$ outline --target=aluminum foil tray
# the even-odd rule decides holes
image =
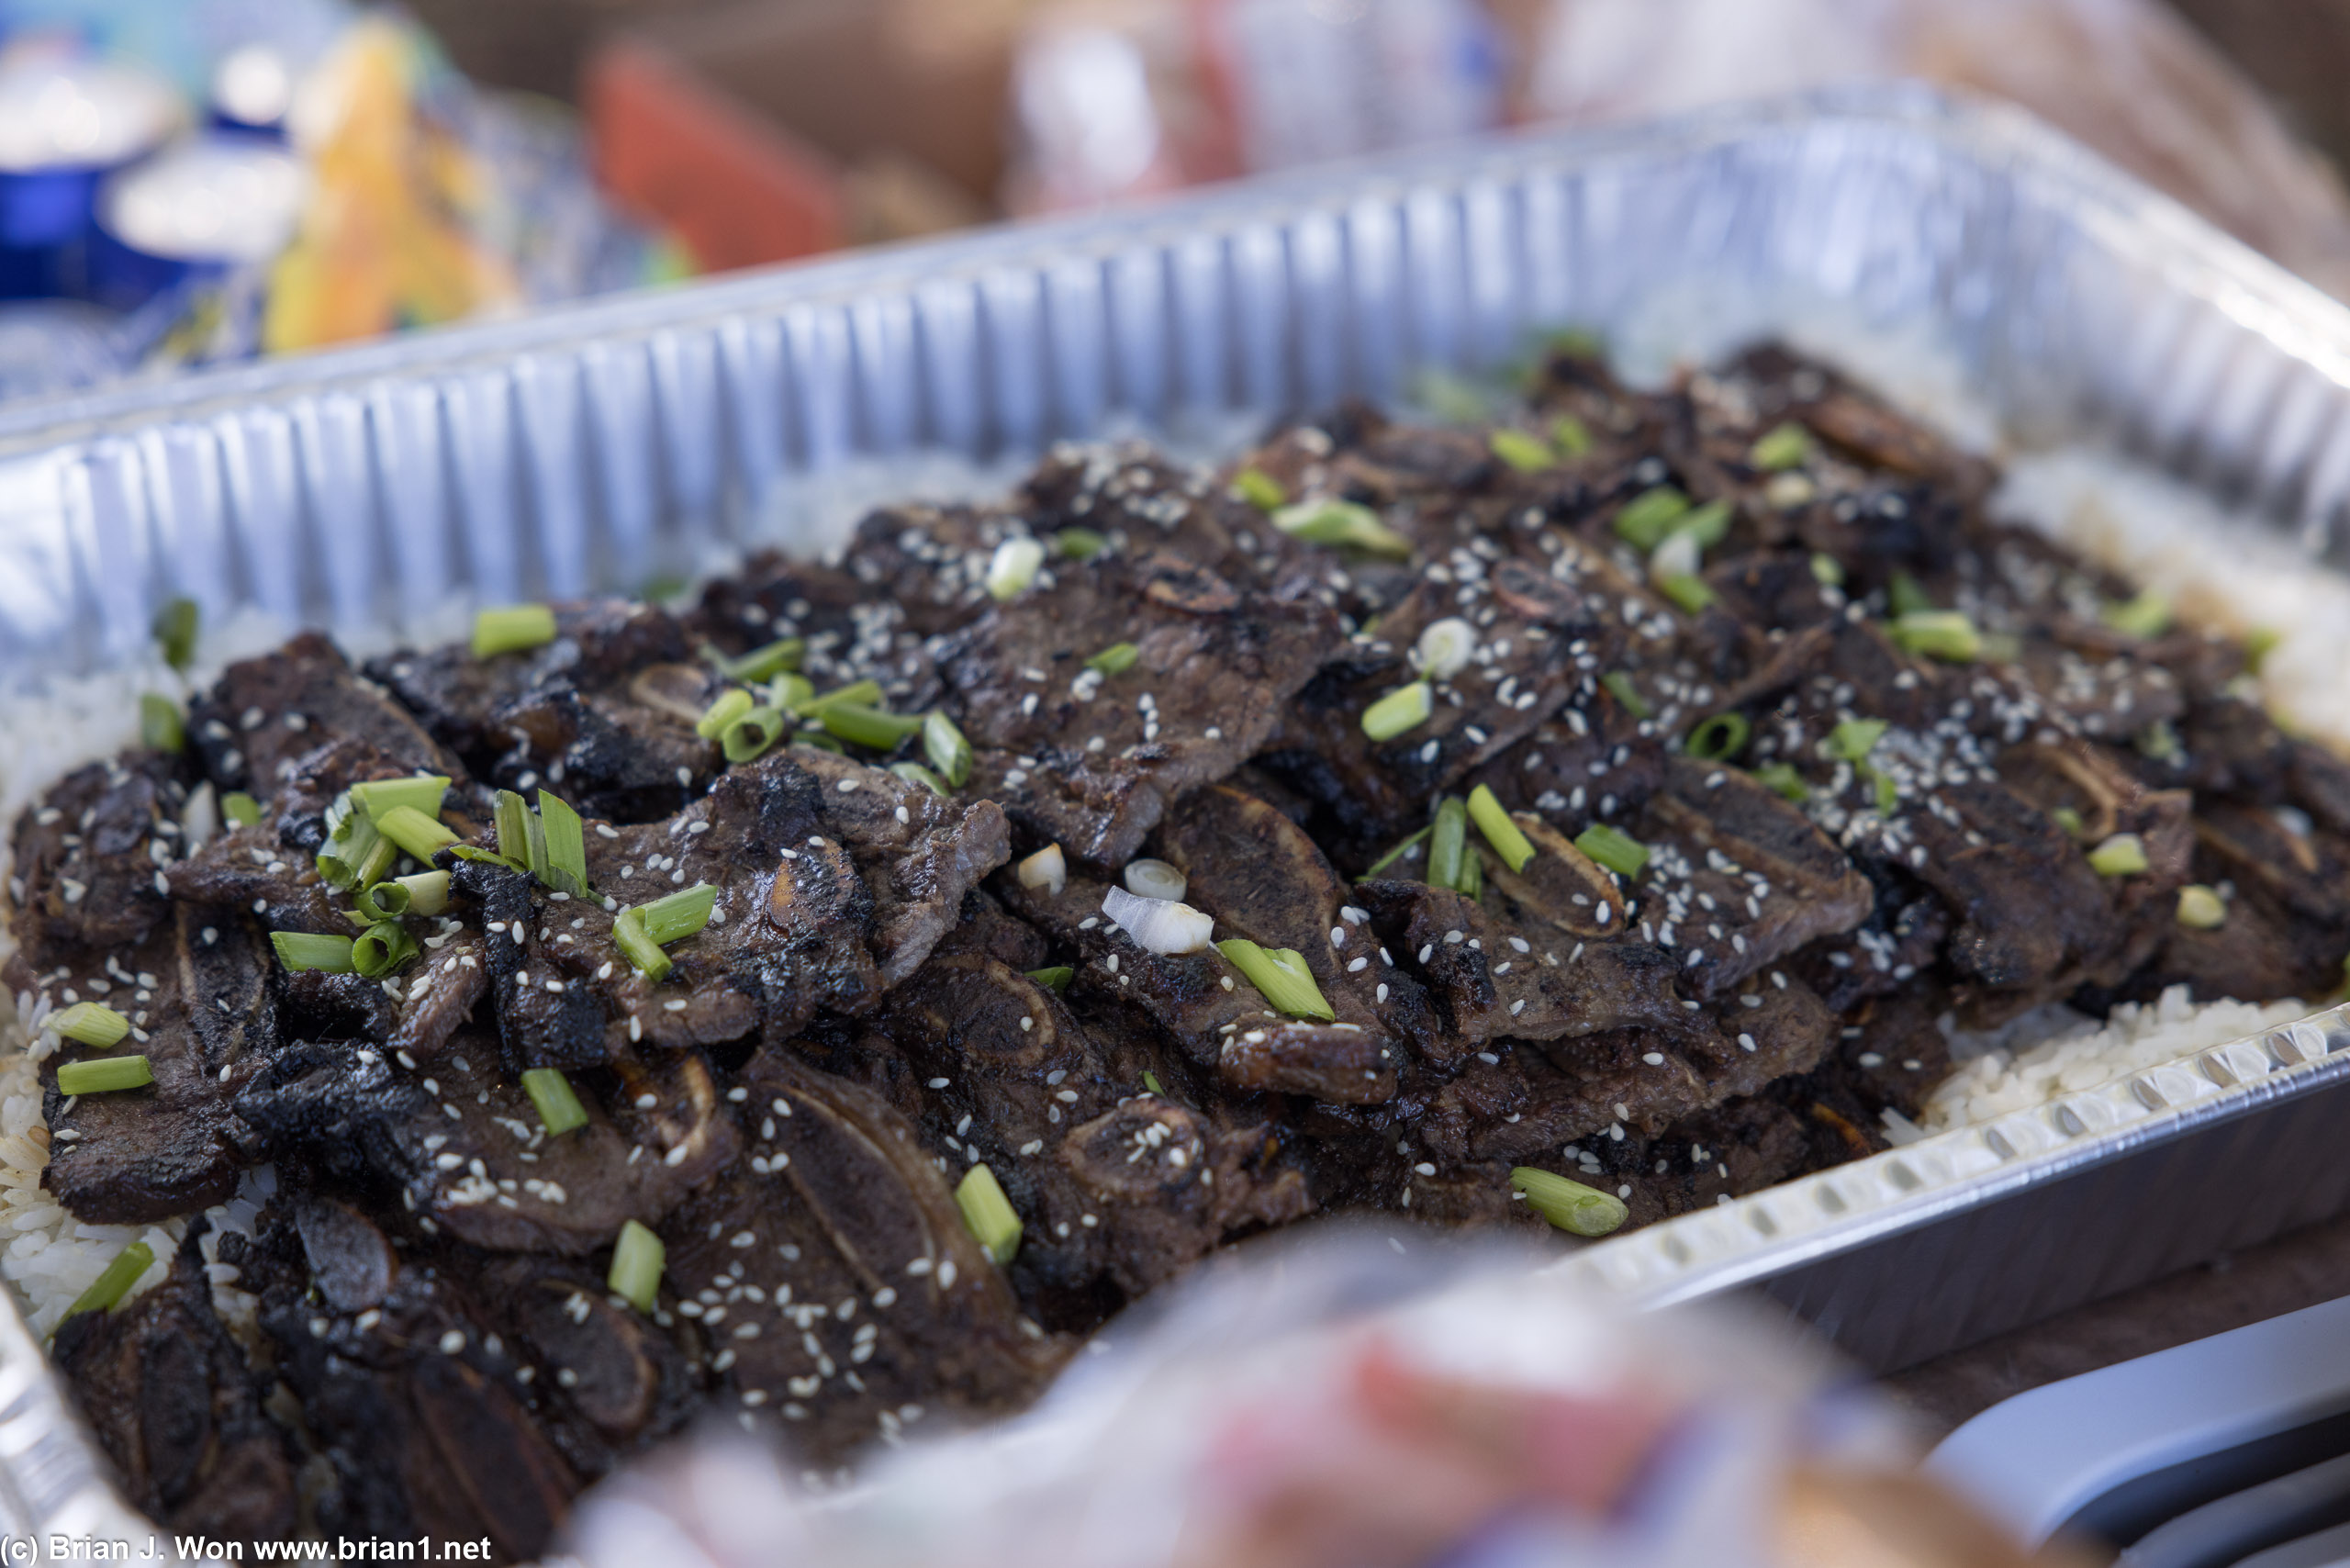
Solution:
[[[1945,353],[2012,441],[2105,440],[2170,468],[2332,565],[2350,563],[2350,312],[2014,111],[1879,87],[1639,128],[1506,139],[1248,184],[1120,214],[1020,227],[0,414],[0,677],[21,683],[137,659],[156,603],[188,593],[217,618],[248,605],[352,635],[447,623],[451,606],[633,588],[754,542],[805,543],[848,478],[917,487],[954,460],[1010,462],[1052,440],[1129,429],[1198,441],[1348,393],[1394,396],[1423,368],[1474,368],[1516,353],[1528,328],[1686,316],[1712,333],[1771,330],[1796,308],[1831,308],[1861,330]],[[2338,1129],[2350,1120],[2350,1011],[2332,1014],[1583,1249],[1566,1266],[1658,1302],[1756,1287],[1813,1319],[1869,1366],[1896,1368],[2350,1206]],[[147,1534],[111,1495],[15,1312],[0,1309],[0,1533]]]

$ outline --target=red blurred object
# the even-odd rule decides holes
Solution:
[[[599,180],[614,199],[673,230],[689,250],[701,271],[716,272],[782,261],[839,248],[846,241],[841,179],[830,160],[771,120],[747,112],[693,72],[642,40],[623,39],[601,47],[584,73],[583,95]]]

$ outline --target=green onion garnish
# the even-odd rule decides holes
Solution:
[[[1753,775],[1758,782],[1787,801],[1799,804],[1809,798],[1811,791],[1796,769],[1785,762],[1772,762],[1755,769]]]
[[[1815,553],[1810,556],[1809,565],[1811,574],[1815,580],[1823,586],[1841,587],[1845,580],[1845,572],[1841,563],[1833,556],[1825,553]]]
[[[1588,454],[1594,444],[1590,431],[1582,420],[1572,414],[1562,414],[1553,422],[1550,433],[1552,442],[1562,454],[1569,458],[1578,458]]]
[[[1593,861],[1623,877],[1635,878],[1644,867],[1650,853],[1646,846],[1611,826],[1595,823],[1578,835],[1574,842],[1577,849]]]
[[[185,671],[192,662],[199,633],[199,609],[193,599],[178,596],[157,609],[150,626],[167,666],[176,671]]]
[[[1464,848],[1460,875],[1455,882],[1456,890],[1472,902],[1481,899],[1483,889],[1483,857],[1472,845]]]
[[[1026,972],[1026,978],[1057,993],[1064,993],[1073,980],[1075,971],[1072,966],[1052,966]]]
[[[94,1048],[106,1049],[118,1044],[129,1033],[130,1026],[128,1017],[112,1008],[95,1002],[84,1001],[73,1004],[52,1015],[46,1025],[60,1035]]]
[[[1667,598],[1686,612],[1693,615],[1699,614],[1718,601],[1718,597],[1702,578],[1694,574],[1676,574],[1665,577],[1656,585]]]
[[[1493,849],[1515,873],[1522,870],[1537,853],[1519,825],[1514,821],[1487,785],[1480,784],[1473,789],[1467,800],[1467,812]]]
[[[1364,734],[1374,742],[1391,741],[1427,722],[1433,712],[1433,695],[1430,684],[1423,679],[1394,689],[1367,707],[1360,721]]]
[[[2107,605],[2100,614],[2108,625],[2128,635],[2145,639],[2157,638],[2170,628],[2173,619],[2173,610],[2167,597],[2150,588],[2127,602]]]
[[[509,790],[496,790],[493,801],[493,818],[498,853],[509,862],[525,869],[532,869],[532,839],[529,807],[520,794]]]
[[[837,756],[846,756],[846,749],[841,741],[823,730],[821,725],[810,725],[794,732],[790,738],[790,744],[823,750]]]
[[[352,785],[347,792],[352,804],[378,822],[386,812],[406,805],[429,818],[437,817],[451,781],[447,776],[420,775],[405,778],[370,780]]]
[[[934,711],[924,716],[923,730],[923,751],[930,766],[952,788],[961,788],[968,779],[972,764],[971,747],[960,730],[945,712]]]
[[[1828,756],[1855,764],[1862,762],[1872,751],[1890,727],[1887,722],[1875,720],[1845,720],[1838,722],[1822,746]]]
[[[132,1242],[114,1257],[89,1287],[75,1299],[63,1316],[66,1320],[86,1312],[111,1310],[155,1262],[152,1249],[147,1242]]]
[[[1608,672],[1601,677],[1600,684],[1623,707],[1636,718],[1646,719],[1652,716],[1653,709],[1639,691],[1628,673],[1621,670]]]
[[[2085,823],[2078,811],[2070,805],[2058,805],[2051,813],[2052,819],[2067,835],[2077,839],[2085,834]]]
[[[1237,967],[1275,1009],[1289,1015],[1327,1022],[1335,1021],[1335,1013],[1324,998],[1301,956],[1293,949],[1265,949],[1250,940],[1233,938],[1214,944],[1224,958]]]
[[[1645,491],[1620,509],[1612,524],[1618,536],[1644,553],[1651,552],[1662,542],[1673,527],[1690,509],[1690,501],[1681,490],[1667,484]]]
[[[351,968],[364,978],[380,980],[397,971],[417,957],[420,951],[412,935],[396,919],[375,924],[352,942],[351,948]]]
[[[364,812],[351,808],[339,823],[331,825],[328,844],[316,857],[316,865],[323,879],[339,890],[368,886],[390,872],[398,847],[381,834],[373,820]],[[332,810],[327,814],[332,823]]]
[[[220,801],[222,815],[234,826],[254,826],[260,823],[262,817],[261,804],[252,794],[242,791],[231,791],[222,797]]]
[[[1558,454],[1541,438],[1516,429],[1505,427],[1493,431],[1489,437],[1490,451],[1512,468],[1523,474],[1545,471],[1558,465]]]
[[[1017,1253],[1022,1233],[1021,1221],[990,1167],[984,1162],[972,1165],[956,1189],[955,1197],[968,1228],[998,1267],[1008,1265]]]
[[[947,785],[931,769],[920,764],[910,761],[902,761],[890,765],[889,771],[894,776],[907,782],[921,786],[934,795],[945,796],[950,792]]]
[[[539,647],[555,640],[558,631],[554,610],[542,603],[481,610],[476,615],[472,638],[473,655],[482,658]]]
[[[787,726],[785,716],[779,710],[770,707],[755,707],[730,724],[721,735],[722,751],[730,763],[742,764],[753,761],[773,746],[782,735]]]
[[[1605,1237],[1621,1227],[1629,1215],[1626,1204],[1612,1194],[1554,1173],[1529,1167],[1514,1167],[1510,1174],[1511,1186],[1525,1193],[1528,1203],[1552,1226],[1581,1237]]]
[[[111,1092],[145,1086],[154,1082],[149,1058],[142,1054],[63,1063],[58,1069],[57,1086],[61,1093],[70,1096],[86,1093]]]
[[[1891,639],[1904,651],[1953,663],[1973,662],[1981,656],[1984,644],[1980,632],[1965,614],[1953,610],[1921,610],[1899,615],[1890,625]]]
[[[1086,667],[1104,676],[1117,676],[1131,668],[1138,661],[1139,652],[1137,645],[1131,642],[1122,642],[1110,646],[1085,661]]]
[[[845,741],[872,749],[884,751],[894,749],[903,739],[921,731],[924,723],[923,716],[894,714],[879,709],[846,703],[830,703],[820,709],[819,721],[827,732]]]
[[[1413,553],[1410,540],[1383,522],[1370,508],[1349,501],[1326,499],[1302,502],[1281,507],[1270,515],[1274,525],[1289,536],[1313,543],[1357,548],[1373,554],[1400,559]]]
[[[1892,576],[1888,588],[1888,606],[1896,619],[1934,610],[1936,606],[1915,578],[1908,572],[1897,570]]]
[[[1718,498],[1690,510],[1675,521],[1668,531],[1670,535],[1690,535],[1701,550],[1710,549],[1720,544],[1727,536],[1733,518],[1732,507],[1728,500]]]
[[[380,882],[358,890],[354,897],[354,911],[361,920],[370,925],[396,920],[408,913],[410,899],[409,891],[397,880]]]
[[[1080,561],[1090,561],[1109,548],[1110,540],[1105,535],[1091,528],[1073,526],[1061,529],[1053,535],[1055,552],[1062,557]]]
[[[1273,476],[1253,466],[1241,468],[1235,476],[1230,487],[1234,497],[1263,511],[1271,512],[1284,505],[1288,498],[1286,488]]]
[[[731,724],[752,709],[755,700],[748,690],[737,686],[723,692],[707,707],[696,723],[696,733],[701,739],[717,740]]]
[[[813,684],[804,677],[793,672],[787,672],[775,678],[767,687],[767,705],[796,715],[814,700]]]
[[[408,913],[427,917],[441,915],[447,906],[450,888],[450,873],[444,870],[421,872],[399,879],[394,884],[405,890],[408,897]]]
[[[1165,1091],[1152,1070],[1146,1070],[1142,1076],[1146,1091],[1155,1096],[1165,1097]]]
[[[1000,602],[1007,601],[1026,589],[1033,582],[1044,560],[1044,547],[1040,542],[1029,537],[1004,540],[995,550],[985,577],[985,587],[991,597]]]
[[[429,864],[433,855],[447,845],[458,842],[458,835],[443,824],[410,806],[397,806],[376,817],[376,825],[381,834],[418,861]]]
[[[644,934],[641,913],[635,907],[621,911],[614,920],[612,933],[614,943],[629,962],[650,980],[656,983],[666,979],[673,967],[666,954]]]
[[[168,753],[179,753],[185,747],[185,727],[179,709],[169,698],[154,693],[141,695],[140,701],[141,744],[149,749]]]
[[[353,972],[352,938],[344,935],[274,931],[270,939],[280,964],[291,970],[313,970],[324,972]]]
[[[1435,887],[1458,888],[1466,847],[1467,812],[1465,803],[1457,797],[1447,796],[1439,802],[1431,829],[1428,883]]]
[[[2215,889],[2202,884],[2191,884],[2180,889],[2176,912],[2177,924],[2192,929],[2202,930],[2215,929],[2223,924],[2227,917],[2226,904]]]
[[[1375,878],[1395,862],[1412,854],[1419,845],[1431,836],[1433,830],[1431,826],[1422,828],[1399,842],[1365,870],[1360,879],[1368,880]]]
[[[551,1067],[524,1070],[520,1081],[549,1136],[557,1137],[588,1125],[589,1117],[564,1072]]]
[[[1694,758],[1709,761],[1733,759],[1744,749],[1751,735],[1751,724],[1741,713],[1732,711],[1714,715],[1695,726],[1690,733],[1684,745],[1684,753]]]
[[[625,1220],[617,1238],[607,1286],[644,1314],[651,1314],[656,1303],[666,1260],[666,1248],[657,1234],[635,1219]]]
[[[707,924],[714,906],[717,889],[713,884],[701,883],[638,907],[644,931],[654,942],[665,946],[699,933]]]
[[[1789,420],[1777,426],[1757,440],[1750,450],[1748,460],[1750,465],[1762,472],[1778,472],[1801,466],[1810,459],[1812,445],[1809,432],[1800,424]]]
[[[1879,814],[1890,814],[1898,800],[1897,785],[1892,777],[1883,770],[1868,765],[1863,765],[1858,771],[1871,785],[1874,805]]]
[[[753,684],[764,682],[798,669],[804,655],[803,639],[788,635],[738,655],[727,655],[713,648],[705,648],[704,653],[728,679]]]
[[[793,706],[793,711],[803,719],[818,719],[825,707],[837,703],[879,708],[884,700],[884,695],[878,682],[868,678],[856,681],[819,695],[810,695]]]
[[[2088,853],[2087,858],[2092,868],[2102,877],[2118,878],[2145,873],[2151,867],[2142,838],[2138,834],[2124,833],[2111,835]]]

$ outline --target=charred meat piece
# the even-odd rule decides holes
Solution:
[[[758,1126],[752,1158],[698,1193],[661,1227],[677,1314],[695,1321],[728,1351],[711,1363],[723,1376],[726,1404],[773,1424],[785,1442],[810,1462],[832,1467],[877,1439],[894,1438],[918,1419],[968,1419],[1016,1408],[1035,1396],[1071,1348],[1023,1316],[1005,1277],[973,1238],[938,1168],[923,1150],[912,1127],[868,1091],[803,1066],[781,1050],[764,1048],[734,1078]]]
[[[192,1230],[163,1282],[118,1310],[84,1312],[60,1324],[51,1354],[133,1504],[173,1531],[229,1542],[275,1541],[294,1534],[297,1524],[295,1445],[263,1411],[263,1380],[248,1367],[244,1351],[216,1317],[196,1230]]]
[[[11,983],[22,990],[61,965],[75,967],[140,942],[169,909],[160,868],[184,854],[179,819],[185,797],[168,759],[145,753],[124,762],[95,762],[68,774],[19,816],[13,839],[12,926],[17,949],[10,962]]]
[[[989,611],[956,637],[940,664],[957,716],[976,752],[970,793],[997,801],[1024,831],[1092,864],[1114,868],[1132,857],[1176,796],[1231,773],[1271,734],[1283,705],[1303,687],[1337,636],[1334,618],[1318,604],[1278,601],[1167,554],[1064,566],[1051,592],[1035,591]],[[1086,661],[1120,644],[1134,644],[1135,664],[1113,676],[1091,669]]]
[[[230,665],[216,686],[190,705],[187,732],[208,777],[221,791],[245,790],[264,800],[274,794],[295,760],[329,741],[346,739],[363,742],[402,771],[457,775],[463,772],[410,713],[358,674],[327,635],[304,632],[273,654]]]

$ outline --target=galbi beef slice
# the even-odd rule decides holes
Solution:
[[[231,664],[213,688],[189,705],[187,734],[208,776],[220,790],[246,790],[263,799],[274,794],[298,758],[334,739],[363,741],[402,771],[462,776],[464,770],[407,711],[354,670],[327,634],[307,631],[269,655]]]

